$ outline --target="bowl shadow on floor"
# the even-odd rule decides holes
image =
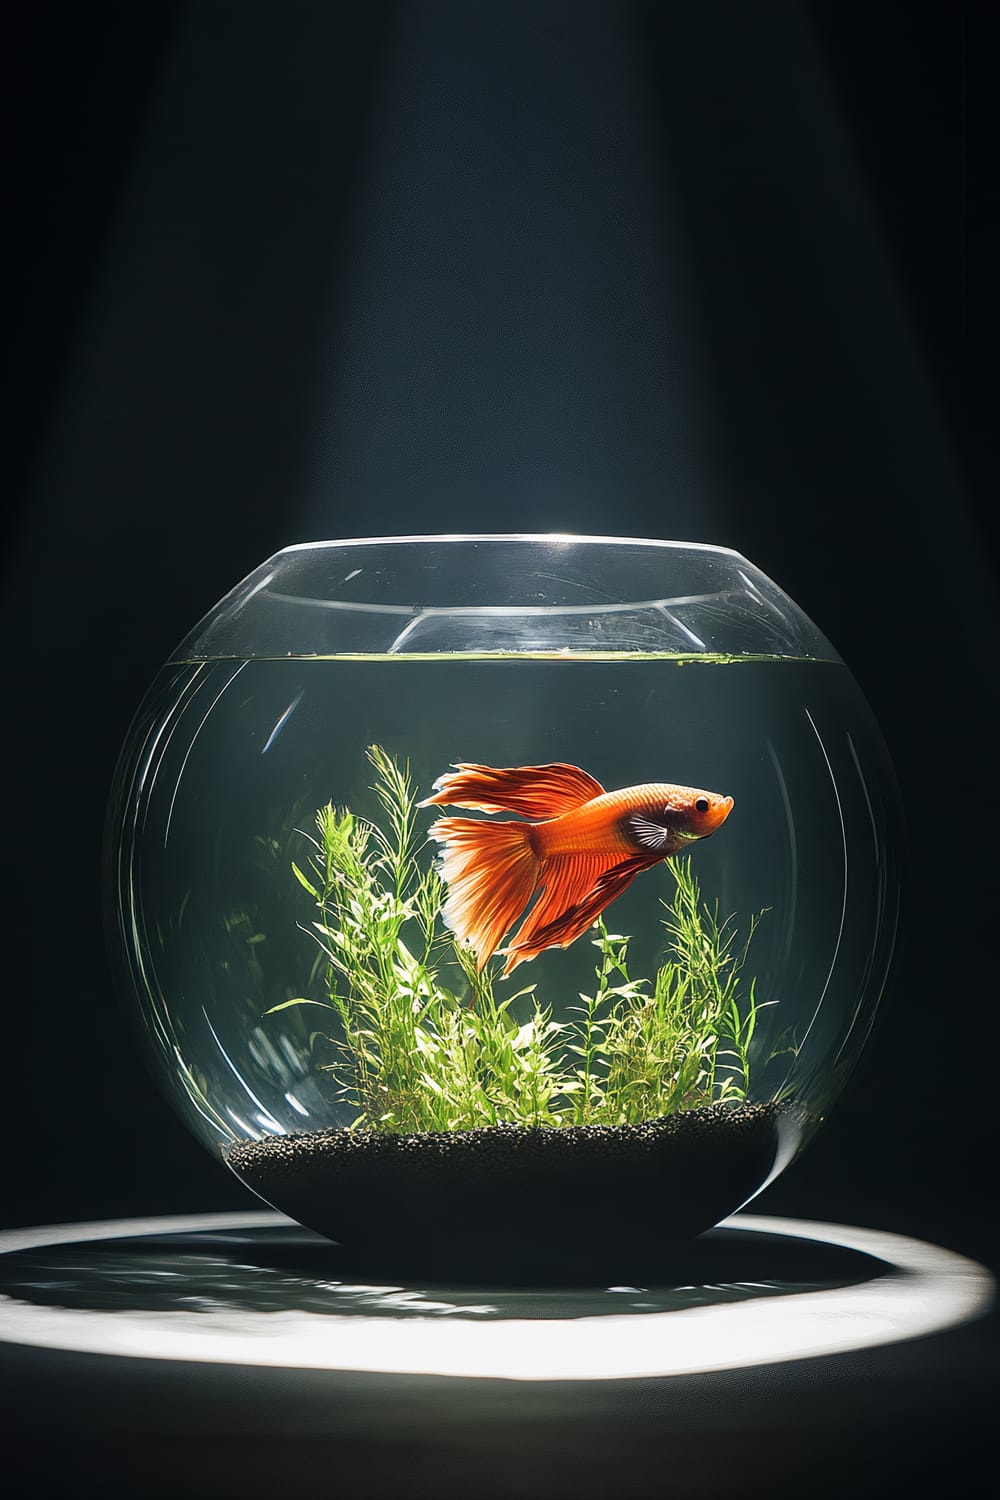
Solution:
[[[277,1225],[272,1229],[155,1235],[10,1253],[0,1263],[0,1294],[48,1306],[102,1311],[267,1313],[292,1311],[320,1315],[408,1318],[566,1318],[679,1310],[858,1285],[884,1275],[890,1268],[877,1258],[842,1246],[736,1229],[716,1229],[662,1250],[649,1277],[582,1276],[580,1260],[569,1262],[562,1281],[508,1275],[472,1281],[431,1275],[389,1274],[366,1257],[351,1257],[329,1241],[296,1226]]]

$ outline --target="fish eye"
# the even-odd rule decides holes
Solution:
[[[709,804],[708,799],[702,796],[702,797],[697,798],[695,805],[696,811],[700,813],[706,813],[709,809]]]

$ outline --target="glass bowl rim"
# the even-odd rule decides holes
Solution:
[[[329,538],[289,544],[272,555],[275,559],[296,552],[326,549],[371,546],[389,546],[495,542],[500,543],[515,543],[585,545],[625,546],[712,553],[722,555],[748,563],[747,559],[735,549],[712,543],[697,541],[554,531],[550,532],[473,532],[409,533],[342,538]]]

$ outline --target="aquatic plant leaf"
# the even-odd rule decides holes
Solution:
[[[295,877],[305,890],[318,901],[320,899],[319,892],[315,886],[309,881],[296,863],[292,861],[290,866]]]
[[[513,1037],[517,1035],[520,1029],[517,1020],[510,1014],[509,1007],[506,1003],[497,1009],[498,1018],[510,1036]]]
[[[318,1006],[325,1009],[332,1010],[337,1009],[331,1003],[305,998],[293,998],[267,1009],[263,1014],[271,1015],[292,1007],[303,1006]]]

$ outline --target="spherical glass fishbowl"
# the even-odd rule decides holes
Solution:
[[[567,536],[467,536],[327,542],[287,547],[246,578],[196,627],[157,676],[127,736],[108,814],[114,946],[161,1081],[188,1126],[258,1195],[371,1268],[419,1268],[423,1275],[648,1275],[668,1248],[739,1209],[792,1160],[821,1121],[863,1044],[890,964],[898,907],[896,783],[878,730],[855,681],[823,635],[773,582],[738,554],[715,546]]]

